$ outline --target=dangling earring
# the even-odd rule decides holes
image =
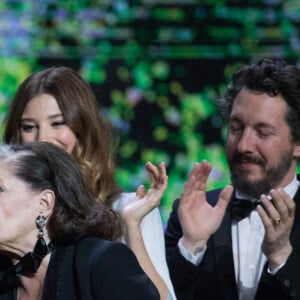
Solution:
[[[39,215],[36,219],[36,225],[39,230],[38,234],[38,238],[43,238],[44,234],[44,230],[43,232],[44,227],[46,224],[47,219],[42,213],[41,211]]]
[[[38,229],[38,239],[35,245],[33,252],[29,252],[24,255],[16,265],[13,265],[4,270],[3,275],[0,281],[0,292],[6,292],[13,288],[18,287],[20,280],[19,276],[26,273],[36,273],[43,259],[46,255],[52,251],[53,247],[50,241],[49,245],[47,245],[43,237],[44,235],[44,228],[46,224],[47,218],[40,211],[40,215],[36,218],[35,222]]]
[[[47,220],[47,216],[46,218],[41,211],[39,215],[36,219],[36,225],[39,231],[38,232],[38,239],[34,249],[34,252],[39,255],[43,257],[44,256],[48,253],[48,248],[45,240],[44,239],[44,228],[46,224]]]

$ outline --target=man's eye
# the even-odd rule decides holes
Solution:
[[[229,130],[232,132],[237,132],[243,129],[241,128],[243,127],[235,125],[231,125],[230,127],[229,125]]]
[[[36,130],[37,126],[35,125],[25,124],[21,124],[20,129],[22,130],[20,131],[27,132],[31,132],[35,130]]]
[[[269,137],[271,134],[270,132],[266,132],[260,131],[262,132],[258,132],[258,135],[263,138]]]

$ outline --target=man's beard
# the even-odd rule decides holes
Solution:
[[[234,186],[237,190],[244,194],[254,198],[259,199],[261,194],[267,194],[271,189],[276,187],[283,179],[287,172],[291,166],[293,160],[292,149],[291,149],[282,154],[277,165],[271,168],[267,169],[263,178],[256,180],[252,180],[247,179],[249,172],[246,170],[233,170],[233,167],[231,165],[231,179]],[[239,161],[243,159],[249,162],[255,163],[263,167],[264,167],[265,163],[263,159],[256,158],[252,158],[246,154],[240,154],[233,157],[233,161],[237,160]]]

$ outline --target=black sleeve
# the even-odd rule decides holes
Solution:
[[[186,260],[180,253],[177,245],[179,240],[182,236],[182,231],[181,226],[179,221],[178,212],[179,199],[174,201],[174,202],[171,214],[167,224],[165,234],[166,250],[167,262],[169,269],[171,280],[173,284],[177,298],[180,299],[193,299],[193,294],[196,282],[197,270],[198,268],[191,263]]]
[[[259,284],[255,299],[259,300],[266,299],[278,299],[276,300],[300,299],[300,278],[299,274],[300,270],[300,254],[299,250],[294,249],[292,253],[284,266],[274,275],[269,274],[267,271],[267,263],[264,269]]]
[[[86,270],[87,273],[81,275],[81,279],[82,289],[91,287],[94,300],[102,299],[111,300],[119,299],[129,300],[153,300],[160,299],[157,289],[141,268],[133,252],[128,247],[123,244],[115,242],[103,241],[102,243],[89,247],[88,260],[77,261],[77,264],[81,270]],[[78,251],[78,257],[83,258],[87,247],[84,246],[85,250],[82,249]]]

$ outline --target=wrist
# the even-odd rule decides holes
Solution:
[[[122,220],[125,222],[123,222],[127,230],[131,230],[133,231],[140,230],[140,228],[141,222],[138,221],[134,219],[128,219],[125,221],[126,220]]]
[[[126,227],[139,227],[141,223],[142,219],[143,218],[138,218],[133,214],[128,213],[124,208],[120,215],[123,222]]]
[[[191,241],[190,241],[183,236],[182,239],[182,246],[187,249],[187,250],[195,255],[196,254],[204,250],[205,250],[206,246],[207,240]]]
[[[292,252],[292,246],[290,245],[278,253],[271,255],[268,256],[268,266],[271,271],[275,270],[276,269],[284,263],[285,263]]]

